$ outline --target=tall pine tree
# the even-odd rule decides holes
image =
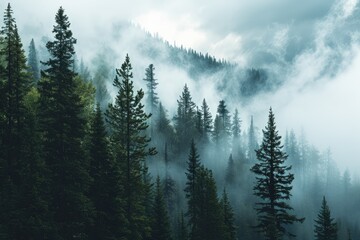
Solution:
[[[153,205],[152,226],[151,235],[151,239],[154,240],[171,240],[170,225],[168,215],[168,213],[166,209],[165,202],[161,186],[160,177],[158,176],[156,180],[156,186],[155,197]]]
[[[286,166],[285,163],[287,156],[282,150],[281,139],[276,128],[274,115],[270,107],[268,123],[263,132],[263,140],[260,148],[256,151],[258,162],[250,169],[256,176],[256,182],[254,188],[254,195],[259,197],[261,201],[257,202],[255,209],[257,213],[259,223],[256,227],[259,232],[263,233],[267,240],[280,240],[285,233],[292,234],[287,232],[284,225],[292,224],[295,222],[302,222],[304,219],[296,217],[288,212],[293,209],[287,202],[291,196],[292,183],[294,179],[294,175],[288,172],[291,170],[291,166]]]
[[[325,197],[323,197],[321,208],[318,215],[317,219],[315,221],[315,231],[314,229],[315,235],[315,239],[318,240],[337,240],[337,225],[333,218],[331,218],[331,214],[330,209],[327,204]]]
[[[40,79],[40,73],[39,62],[35,45],[34,39],[32,39],[29,46],[28,63],[29,70],[34,80],[37,81]]]
[[[135,94],[132,79],[133,78],[132,69],[129,56],[127,54],[125,60],[120,69],[116,70],[116,76],[113,84],[118,90],[114,104],[110,104],[106,115],[111,131],[111,143],[115,158],[119,166],[120,176],[120,182],[122,189],[120,197],[123,201],[122,206],[126,222],[122,227],[122,232],[125,239],[139,240],[143,238],[144,229],[147,228],[148,220],[146,216],[144,202],[144,197],[146,193],[146,184],[143,177],[144,171],[144,161],[147,156],[152,155],[156,152],[154,148],[148,148],[149,139],[144,132],[148,128],[147,121],[150,116],[144,112],[144,105],[141,103],[144,93],[140,88]]]
[[[43,74],[44,79],[39,82],[41,127],[43,138],[42,144],[43,148],[43,156],[50,170],[49,179],[51,186],[51,190],[50,209],[53,215],[54,224],[56,231],[54,238],[65,239],[70,239],[76,237],[83,238],[87,236],[87,230],[92,220],[92,210],[90,202],[86,194],[88,191],[90,180],[87,166],[88,162],[85,156],[82,142],[84,135],[84,128],[85,120],[82,115],[83,109],[80,97],[76,92],[77,86],[74,80],[75,75],[73,68],[74,45],[76,41],[70,29],[70,23],[61,6],[55,17],[56,22],[53,31],[56,38],[52,41],[47,42],[46,46],[51,56],[49,60],[43,63],[46,68]]]
[[[121,217],[122,216],[121,207],[119,196],[120,192],[119,185],[119,175],[118,168],[110,154],[108,140],[103,119],[103,115],[100,108],[100,105],[98,104],[91,123],[89,147],[90,165],[90,176],[92,180],[89,191],[89,196],[95,208],[95,218],[90,230],[90,239],[115,239],[120,237],[119,228],[123,223]]]

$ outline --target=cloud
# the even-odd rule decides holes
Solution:
[[[358,28],[360,21],[360,8],[357,0],[306,0],[302,1],[286,0],[263,0],[195,1],[156,1],[135,0],[131,1],[117,0],[98,1],[92,0],[51,0],[11,0],[25,48],[32,37],[40,44],[40,36],[46,35],[50,36],[56,10],[62,5],[69,17],[74,35],[78,40],[76,48],[77,53],[90,61],[98,49],[104,47],[116,55],[112,59],[114,67],[120,65],[126,53],[130,53],[138,86],[143,86],[142,80],[144,69],[152,61],[138,53],[139,39],[135,45],[134,40],[139,37],[137,31],[127,29],[123,22],[133,22],[173,43],[194,48],[199,51],[237,62],[242,66],[261,67],[272,70],[273,79],[284,83],[278,91],[259,96],[245,106],[239,102],[228,102],[229,107],[241,106],[245,127],[250,115],[256,115],[257,126],[261,127],[265,125],[268,107],[272,105],[277,116],[281,130],[292,128],[296,130],[305,129],[311,141],[322,147],[330,145],[342,167],[351,166],[355,171],[360,172],[356,151],[360,131],[357,125],[360,119],[357,109],[360,103],[356,89],[360,89],[359,83],[360,55],[359,50],[360,36]],[[181,70],[169,67],[165,62],[155,64],[157,77],[159,81],[159,95],[165,102],[165,107],[172,111],[176,106],[175,100],[181,93],[183,86],[186,82],[199,105],[204,96],[212,107],[213,115],[219,99],[227,96],[216,94],[216,82],[222,74],[215,75],[210,79],[200,79],[197,84]],[[5,2],[0,2],[0,8],[5,10]],[[208,83],[206,88],[200,87]]]

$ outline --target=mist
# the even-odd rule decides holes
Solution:
[[[123,62],[125,55],[129,54],[133,68],[135,89],[143,88],[146,93],[145,70],[152,63],[155,67],[155,77],[158,83],[156,91],[172,127],[176,133],[178,102],[185,86],[189,88],[193,102],[200,108],[204,98],[209,106],[213,121],[218,113],[219,100],[225,100],[231,118],[237,108],[241,122],[240,148],[236,150],[230,138],[222,143],[206,142],[197,143],[202,164],[213,171],[219,193],[226,187],[236,212],[240,213],[235,220],[247,240],[252,238],[249,226],[255,223],[255,213],[250,205],[255,201],[252,194],[253,175],[248,171],[252,167],[250,143],[250,120],[253,116],[257,141],[261,144],[262,132],[268,121],[269,107],[273,109],[283,145],[289,144],[291,132],[296,136],[298,151],[308,151],[308,165],[302,170],[295,169],[295,179],[292,202],[296,213],[307,218],[303,225],[294,228],[300,239],[312,238],[313,220],[316,216],[322,195],[327,196],[339,223],[345,223],[338,232],[344,238],[348,226],[359,236],[357,212],[352,215],[348,211],[354,203],[355,199],[345,199],[348,193],[358,194],[360,163],[357,152],[360,141],[360,113],[357,109],[360,105],[360,32],[358,28],[360,20],[360,6],[358,0],[330,0],[293,2],[285,1],[226,1],[183,1],[172,2],[135,0],[131,2],[110,0],[105,2],[81,0],[77,1],[11,0],[25,51],[33,37],[40,53],[45,52],[44,39],[51,38],[55,12],[62,5],[71,23],[71,28],[77,41],[75,47],[78,64],[81,60],[88,69],[92,77],[96,76],[101,61],[109,70],[103,80],[112,103],[119,91],[112,85],[116,72]],[[174,138],[162,135],[152,137],[152,144],[157,146],[158,155],[149,159],[150,172],[153,176],[160,175],[164,180],[169,174],[176,182],[177,196],[176,215],[185,208],[186,203],[184,194],[186,162],[188,158],[190,142],[178,147]],[[239,175],[231,185],[224,178],[229,171],[229,157],[231,153],[234,157]],[[208,59],[209,55],[216,60],[212,69],[205,68],[199,59]],[[169,145],[170,164],[165,162],[165,143]],[[349,191],[343,184],[347,170],[350,174]],[[255,84],[248,73],[252,70],[260,75]],[[245,84],[250,84],[250,92],[242,92]],[[48,56],[40,54],[40,60],[46,61]],[[5,10],[6,2],[0,2],[0,8]],[[332,173],[337,184],[329,179]],[[291,163],[295,163],[293,156],[289,156]],[[242,220],[241,213],[248,217]],[[343,193],[336,192],[337,186]],[[349,206],[342,206],[345,201]]]

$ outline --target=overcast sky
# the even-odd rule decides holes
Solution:
[[[282,130],[293,128],[299,132],[304,129],[310,141],[323,148],[330,146],[338,163],[343,169],[347,167],[354,172],[360,173],[360,155],[358,151],[360,144],[360,46],[359,42],[360,14],[358,0],[219,0],[194,0],[162,1],[134,0],[128,1],[114,0],[10,0],[25,47],[31,38],[46,35],[50,36],[55,14],[59,6],[63,6],[72,24],[72,29],[80,47],[76,49],[83,56],[94,50],[91,44],[104,42],[110,37],[113,26],[120,22],[127,21],[137,24],[151,33],[155,33],[172,43],[188,47],[236,62],[243,66],[272,68],[287,83],[276,92],[262,96],[243,109],[246,118],[251,114],[257,114],[262,120],[258,122],[260,129],[265,124],[268,107],[273,106]],[[5,9],[7,1],[0,0],[0,8]],[[159,76],[166,75],[159,69]],[[186,74],[176,74],[186,78]]]

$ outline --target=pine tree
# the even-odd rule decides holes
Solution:
[[[222,148],[224,148],[224,146],[228,146],[229,142],[229,138],[231,134],[231,124],[229,112],[227,109],[226,105],[224,100],[220,100],[217,110],[217,115],[215,120],[214,129],[214,133],[216,133],[217,137],[215,138],[217,144],[222,144]],[[226,149],[221,149],[224,150]]]
[[[236,158],[238,158],[243,157],[241,143],[240,144],[241,128],[241,122],[238,111],[236,108],[234,113],[231,127],[232,137],[232,151]]]
[[[177,240],[188,240],[188,236],[187,227],[184,219],[184,215],[182,211],[178,220],[177,236]]]
[[[235,164],[231,153],[230,155],[226,171],[225,180],[226,184],[231,185],[235,183],[236,179],[236,169]]]
[[[118,169],[109,151],[108,141],[100,105],[98,104],[91,123],[89,148],[90,164],[90,176],[92,179],[89,192],[89,196],[95,208],[95,213],[93,225],[91,226],[89,238],[92,239],[115,239],[120,237],[118,230],[123,223],[121,217],[122,214],[120,201],[118,197],[120,192],[119,185],[119,176]]]
[[[188,210],[186,214],[189,220],[188,222],[190,227],[191,231],[192,232],[196,231],[198,222],[199,214],[198,209],[196,205],[196,203],[198,196],[198,191],[196,183],[199,172],[199,170],[201,166],[200,159],[193,139],[191,142],[190,151],[187,163],[187,170],[186,175],[187,179],[185,191],[187,200]]]
[[[163,193],[161,188],[160,177],[158,176],[156,180],[156,189],[154,202],[153,207],[152,227],[151,234],[151,239],[156,240],[171,240],[170,227],[168,216],[166,209]]]
[[[110,74],[111,70],[108,64],[105,60],[106,59],[106,55],[107,54],[103,53],[95,57],[94,63],[95,62],[96,63],[96,67],[93,79],[92,80],[93,83],[96,88],[96,93],[95,97],[96,101],[100,104],[102,111],[105,111],[111,101],[111,97],[107,89],[106,84],[107,81],[110,80]]]
[[[198,212],[198,217],[195,226],[190,233],[190,239],[195,240],[200,240],[204,239],[213,240],[224,239],[225,235],[225,229],[221,210],[221,206],[219,200],[217,196],[217,190],[215,181],[211,170],[206,169],[204,166],[201,166],[196,177],[195,187],[197,194],[195,200],[195,207]]]
[[[259,148],[258,144],[253,121],[253,116],[251,116],[251,121],[249,129],[248,138],[248,158],[250,162],[251,163],[255,163],[256,159],[256,154],[255,150]]]
[[[120,182],[122,189],[120,198],[124,201],[123,208],[126,222],[122,227],[122,231],[124,238],[133,240],[142,239],[147,222],[145,211],[144,200],[146,185],[143,178],[144,170],[144,161],[147,156],[156,154],[155,148],[148,148],[149,140],[144,132],[148,126],[146,123],[150,116],[144,112],[144,107],[141,103],[144,93],[141,89],[134,93],[132,68],[129,57],[127,54],[125,60],[120,69],[116,70],[116,76],[113,85],[119,89],[114,104],[110,104],[106,115],[111,131],[111,141],[112,147],[120,172]]]
[[[236,238],[236,231],[234,213],[229,201],[226,190],[224,189],[221,201],[222,212],[223,216],[224,226],[224,236],[223,240],[235,240]]]
[[[202,103],[201,110],[203,123],[202,125],[204,129],[203,131],[205,140],[205,142],[208,142],[210,138],[213,126],[212,116],[210,112],[210,110],[207,104],[205,99],[204,98]]]
[[[175,180],[171,177],[171,175],[169,171],[169,161],[168,156],[167,143],[165,143],[164,159],[165,163],[165,170],[164,189],[164,198],[166,203],[167,209],[171,216],[175,208],[175,204],[176,200],[175,198],[176,190],[176,184]]]
[[[28,65],[31,75],[35,82],[37,82],[40,78],[40,73],[39,62],[35,45],[34,40],[35,39],[32,39],[29,46]]]
[[[82,115],[83,111],[80,96],[76,93],[77,87],[74,77],[73,66],[74,45],[77,41],[73,37],[70,28],[70,23],[61,6],[55,17],[56,24],[53,30],[56,38],[52,41],[47,42],[46,46],[51,56],[49,60],[42,63],[48,68],[43,71],[43,78],[39,83],[41,129],[43,136],[42,148],[44,158],[50,171],[49,178],[51,189],[50,209],[53,215],[54,225],[56,228],[56,234],[53,238],[66,239],[70,239],[76,237],[86,237],[88,228],[92,220],[92,209],[90,201],[86,195],[88,191],[90,180],[88,170],[88,162],[85,156],[82,141],[84,136],[85,120]]]
[[[286,153],[282,152],[281,138],[278,134],[275,123],[275,118],[271,108],[270,107],[269,118],[267,125],[263,131],[263,141],[260,147],[256,152],[258,161],[250,170],[256,175],[256,182],[254,188],[254,195],[259,197],[263,200],[256,203],[255,209],[257,213],[259,223],[256,227],[259,232],[263,233],[266,239],[271,240],[275,240],[280,239],[286,233],[293,235],[287,232],[284,225],[292,224],[295,222],[303,222],[304,218],[298,218],[288,212],[293,208],[285,201],[290,199],[291,195],[290,191],[292,188],[291,184],[294,179],[294,175],[288,172],[291,170],[291,166],[289,167],[284,164],[287,157]]]
[[[9,239],[37,239],[41,237],[46,237],[48,232],[48,226],[46,222],[47,214],[47,204],[44,198],[44,188],[45,182],[43,178],[44,170],[43,164],[39,158],[38,140],[39,136],[36,132],[37,124],[35,114],[29,109],[36,108],[36,100],[32,101],[31,83],[30,78],[27,72],[25,55],[11,7],[8,3],[4,16],[4,25],[1,29],[0,34],[0,58],[3,64],[0,68],[0,92],[1,94],[0,105],[0,192],[1,196],[0,203],[2,213],[0,219],[1,230],[0,235],[5,236]]]
[[[192,99],[190,92],[186,84],[185,85],[182,94],[177,102],[178,103],[177,114],[175,117],[175,127],[177,138],[179,151],[182,152],[183,149],[187,147],[187,145],[191,142],[191,138],[195,133],[195,126],[196,106]]]
[[[156,76],[155,75],[154,71],[155,69],[152,63],[146,68],[145,73],[145,77],[143,80],[147,82],[147,89],[148,87],[147,96],[147,102],[149,106],[150,113],[155,114],[159,101],[159,99],[155,90],[156,90],[156,86],[158,85],[157,80],[154,76]]]
[[[314,229],[315,235],[315,239],[318,240],[336,240],[337,238],[337,225],[333,218],[331,218],[331,213],[326,201],[325,197],[323,197],[321,209],[318,215],[317,221],[316,219],[315,222],[315,231]]]

